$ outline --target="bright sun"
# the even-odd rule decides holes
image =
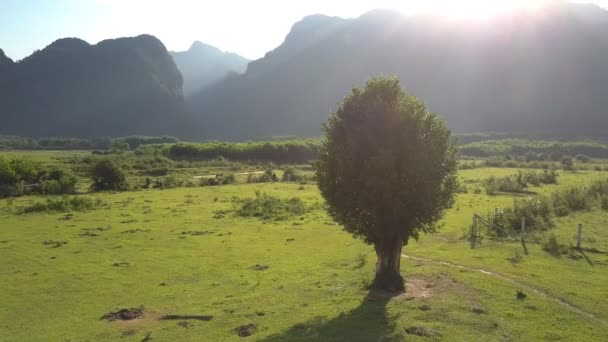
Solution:
[[[517,10],[535,10],[551,1],[545,0],[416,0],[414,1],[402,1],[401,9],[405,12],[431,13],[436,14],[450,18],[465,19],[484,19],[507,12]]]

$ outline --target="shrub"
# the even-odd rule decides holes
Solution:
[[[214,177],[206,178],[202,178],[200,184],[202,186],[212,186],[223,185],[232,184],[236,182],[236,178],[234,174],[230,173],[232,174],[222,175],[224,174],[219,174]]]
[[[64,169],[54,168],[47,172],[41,177],[44,179],[40,184],[40,194],[51,194],[55,195],[62,194],[72,194],[76,193],[76,188],[77,178],[72,174]]]
[[[86,197],[81,197],[75,196],[71,197],[65,196],[65,197],[54,199],[50,198],[43,202],[37,202],[23,208],[21,213],[48,212],[56,212],[79,211],[86,211],[104,205],[103,201],[99,199],[93,199]]]
[[[549,202],[544,197],[538,198],[531,198],[523,200],[515,200],[511,208],[507,208],[497,213],[493,219],[494,223],[514,235],[518,234],[521,230],[521,224],[522,216],[526,220],[526,232],[539,231],[544,231],[553,227]]]
[[[282,181],[287,182],[299,182],[303,180],[304,178],[296,169],[292,168],[286,168],[284,172],[282,177]]]
[[[160,178],[156,180],[153,186],[154,188],[161,189],[165,189],[176,188],[181,186],[185,183],[184,182],[181,178],[178,177],[173,175],[168,175],[170,176]]]
[[[552,193],[552,202],[553,206],[556,210],[556,214],[559,216],[564,216],[573,211],[583,211],[590,210],[593,204],[592,197],[589,196],[588,192],[581,188],[571,188]]]
[[[270,182],[274,182],[278,181],[278,178],[272,169],[266,169],[263,174],[259,175],[254,174],[250,173],[247,178],[247,183],[259,183]]]
[[[521,179],[521,174],[518,176],[508,176],[499,178],[492,176],[484,182],[485,187],[487,195],[494,195],[498,192],[521,193],[525,192],[525,187],[527,187],[527,184],[523,183]]]
[[[562,168],[567,171],[571,171],[574,170],[574,164],[572,158],[566,157],[561,160],[561,162]]]
[[[240,201],[240,205],[236,210],[237,215],[245,217],[257,217],[266,220],[270,219],[281,220],[286,219],[292,216],[302,215],[307,211],[304,203],[299,197],[293,197],[289,199],[282,199],[256,191],[256,197]]]
[[[597,198],[606,195],[608,195],[608,179],[604,179],[602,180],[597,180],[592,183],[589,187],[588,189],[588,193],[592,196]]]
[[[122,167],[114,160],[110,159],[100,159],[93,165],[92,172],[92,176],[93,182],[92,186],[93,190],[97,191],[118,190],[116,191],[126,190],[128,186],[126,173]]]
[[[555,235],[554,234],[550,234],[548,238],[543,241],[541,245],[543,250],[549,253],[554,256],[558,257],[561,256],[562,252],[561,248],[559,244]]]
[[[607,210],[608,212],[608,195],[605,195],[600,198],[600,205],[603,210]]]

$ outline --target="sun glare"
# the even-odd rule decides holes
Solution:
[[[405,8],[400,9],[405,12],[410,12],[433,14],[455,19],[484,19],[512,11],[533,11],[538,9],[550,1],[544,0],[452,0],[417,0],[413,1],[403,1]]]

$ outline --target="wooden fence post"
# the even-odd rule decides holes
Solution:
[[[582,224],[578,224],[577,239],[577,249],[581,250],[582,234]]]
[[[525,217],[522,217],[521,225],[520,240],[521,243],[524,250],[524,254],[527,255],[528,255],[528,250],[525,244],[525,240],[524,237],[525,233],[526,225]]]
[[[472,248],[474,249],[476,245],[476,243],[478,232],[478,218],[476,214],[475,213],[473,217],[472,236]]]

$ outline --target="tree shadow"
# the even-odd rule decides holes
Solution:
[[[317,317],[308,321],[296,324],[282,333],[273,335],[261,340],[265,342],[294,341],[399,341],[404,338],[395,332],[395,325],[394,320],[388,317],[386,309],[387,304],[393,296],[389,294],[375,292],[371,291],[365,298],[360,306],[347,313],[343,313],[336,317],[328,320],[326,317]]]
[[[593,261],[588,257],[583,249],[576,249],[586,261],[589,265],[593,267],[594,265]]]

